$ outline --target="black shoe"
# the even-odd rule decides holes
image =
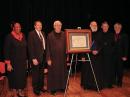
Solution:
[[[85,86],[83,86],[84,91],[85,90],[93,88],[89,85]]]
[[[48,91],[44,89],[40,89],[40,92],[44,93],[44,92]]]
[[[51,95],[56,95],[56,91],[51,91]]]
[[[26,97],[23,91],[19,90],[21,91],[18,91],[17,96],[20,97]]]
[[[35,94],[38,96],[41,95],[40,91],[36,90],[33,91],[34,93]]]
[[[64,93],[65,91],[65,89],[60,89],[57,91]]]
[[[112,85],[108,85],[108,88],[113,88],[113,86]]]
[[[16,95],[19,97],[28,97],[24,95],[25,96],[22,96],[18,94]],[[13,95],[12,97],[14,97]]]
[[[60,89],[60,92],[65,92],[65,89]]]
[[[16,95],[19,97],[28,97],[24,95],[25,96],[18,94]]]

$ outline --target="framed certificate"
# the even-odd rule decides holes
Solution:
[[[66,37],[67,53],[75,53],[90,52],[91,50],[90,51],[91,46],[91,30],[87,29],[65,29]]]

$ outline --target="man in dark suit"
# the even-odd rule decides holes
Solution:
[[[114,55],[115,57],[114,63],[115,61],[114,65],[115,63],[115,81],[117,86],[122,87],[123,73],[123,61],[127,61],[128,51],[128,38],[127,34],[123,33],[122,30],[122,24],[121,24],[117,22],[117,23],[114,24],[114,28],[115,34],[114,33],[115,39],[115,52],[114,50],[115,53]]]
[[[35,30],[34,30],[29,33],[28,40],[28,48],[29,52],[30,62],[32,65],[32,79],[33,91],[36,95],[40,95],[41,93],[42,90],[43,92],[44,80],[44,73],[43,71],[45,70],[43,70],[45,62],[45,37],[44,32],[42,32],[42,25],[41,21],[35,21],[34,26]]]

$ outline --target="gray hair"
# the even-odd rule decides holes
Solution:
[[[61,24],[62,25],[61,21],[57,20],[55,21],[54,21],[53,25],[55,26],[57,24]]]

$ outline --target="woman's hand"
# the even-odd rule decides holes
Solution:
[[[7,71],[11,72],[13,69],[12,65],[10,64],[8,64],[7,67]]]

